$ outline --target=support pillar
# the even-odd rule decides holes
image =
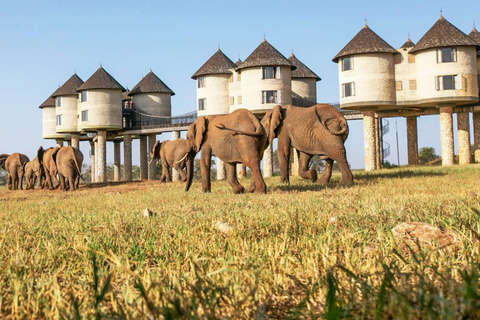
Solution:
[[[452,116],[453,108],[451,107],[440,107],[440,128],[441,142],[441,146],[442,166],[454,165],[454,153],[453,130],[453,120]]]
[[[95,182],[96,172],[96,158],[95,147],[95,143],[92,139],[92,141],[90,141],[91,148],[90,155],[90,159],[91,163],[90,168],[91,173],[90,177],[91,183],[93,183]]]
[[[475,163],[480,163],[480,112],[474,112],[473,115],[473,121],[474,133],[473,131],[474,137],[474,159]]]
[[[97,132],[98,150],[98,170],[97,175],[99,183],[100,182],[107,182],[106,161],[106,131],[102,130]]]
[[[144,180],[148,178],[148,170],[147,149],[147,136],[140,136],[140,180]]]
[[[469,116],[469,112],[464,112],[462,113],[457,113],[457,130],[459,158],[459,164],[467,164],[471,163],[470,146],[470,139]]]
[[[93,182],[99,182],[98,177],[99,160],[98,155],[99,155],[98,144],[98,139],[96,135],[94,142],[95,154],[95,161],[94,166],[95,168],[94,173],[95,171],[95,176]]]
[[[178,181],[180,180],[180,176],[178,172],[173,168],[172,169],[172,181]],[[180,131],[172,131],[171,137],[172,141],[176,140],[176,139],[180,138]],[[163,168],[162,169],[163,171]]]
[[[298,156],[297,152],[295,148],[291,148],[291,166],[290,175],[293,176],[298,176],[298,171],[299,165]]]
[[[56,142],[56,147],[62,147],[64,143],[64,140],[62,139],[57,139],[55,140]]]
[[[240,163],[241,164],[237,164],[237,178],[240,179],[245,178],[246,176],[246,167],[245,165]]]
[[[270,143],[268,147],[265,149],[263,157],[263,176],[266,177],[272,177],[273,175],[273,163],[272,159],[273,153],[272,148],[272,144]]]
[[[131,135],[125,133],[124,138],[124,181],[132,181],[132,139]]]
[[[407,133],[407,138],[408,160],[408,165],[417,165],[418,163],[418,142],[417,121],[417,117],[415,116],[408,116],[410,117],[406,117]]]
[[[216,172],[216,176],[217,180],[225,180],[226,177],[225,166],[223,161],[217,157],[215,158],[217,171]]]
[[[121,181],[120,161],[120,141],[114,141],[114,181],[119,182],[117,181]]]
[[[381,161],[380,156],[381,148],[380,144],[381,138],[381,132],[379,124],[379,118],[375,118],[375,151],[376,157],[375,166],[375,170],[379,170],[381,167]]]
[[[156,174],[156,169],[157,169],[155,160],[151,161],[151,159],[149,159],[148,172],[148,179],[151,180],[155,180],[157,179]],[[152,149],[156,141],[156,135],[154,134],[150,134],[152,135],[148,135],[148,151],[149,153]]]
[[[365,166],[365,171],[375,171],[376,158],[375,137],[376,133],[375,126],[375,111],[364,111],[363,114],[364,139]]]
[[[71,136],[71,146],[75,148],[79,148],[80,135],[77,133],[72,133]]]

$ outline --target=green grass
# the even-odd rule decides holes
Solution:
[[[225,181],[212,182],[212,194],[202,194],[199,182],[195,181],[189,194],[184,192],[182,183],[143,182],[101,187],[84,187],[75,193],[37,190],[15,192],[0,188],[0,318],[117,318],[121,319],[226,318],[238,319],[299,318],[359,318],[364,319],[479,318],[480,305],[480,165],[469,166],[402,168],[372,172],[354,171],[355,184],[351,187],[339,187],[340,175],[334,175],[332,185],[325,187],[292,177],[290,186],[279,184],[279,177],[267,178],[268,195],[246,194],[234,195]],[[444,248],[411,247],[394,239],[390,230],[400,222],[428,222],[455,233],[459,239],[455,245]],[[215,229],[216,222],[225,222],[231,228],[227,234]],[[147,207],[156,214],[148,219],[141,214]],[[248,186],[248,179],[241,184]]]

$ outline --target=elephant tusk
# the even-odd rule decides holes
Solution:
[[[156,158],[153,158],[149,161],[148,165],[152,164],[150,163]]]
[[[188,154],[188,152],[187,152],[184,157],[176,162],[176,163],[180,163],[185,160]]]

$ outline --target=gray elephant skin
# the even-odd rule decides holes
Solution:
[[[6,154],[0,154],[0,167],[7,171],[7,185],[8,189],[13,190],[23,189],[23,179],[25,172],[25,166],[30,160],[25,154],[15,153],[10,155]]]
[[[261,122],[268,134],[267,144],[272,142],[274,138],[278,138],[277,154],[280,168],[281,182],[289,183],[289,163],[291,146],[298,152],[299,174],[303,179],[317,180],[317,173],[315,169],[308,170],[309,162],[314,155],[318,155],[320,159],[325,160],[325,169],[320,179],[319,183],[328,183],[331,177],[333,161],[338,163],[342,176],[342,184],[349,185],[353,183],[353,176],[349,168],[344,143],[348,136],[348,125],[346,120],[340,112],[328,104],[319,104],[309,107],[297,107],[289,105],[283,106],[278,105],[266,113]]]
[[[33,189],[37,181],[40,188],[43,189],[45,184],[43,184],[44,180],[43,162],[42,164],[44,151],[43,147],[39,147],[37,152],[37,156],[33,160],[28,162],[25,166],[26,189]]]
[[[215,115],[203,117],[199,117],[189,128],[187,134],[187,140],[193,145],[195,152],[201,151],[200,164],[202,187],[203,192],[211,192],[211,187],[210,174],[211,160],[212,154],[224,162],[228,181],[233,189],[234,193],[241,193],[245,191],[244,187],[238,182],[236,175],[236,164],[242,163],[248,167],[251,171],[251,183],[248,192],[266,193],[266,186],[260,168],[260,163],[263,153],[264,145],[267,137],[264,129],[257,118],[249,111],[245,109],[238,109],[227,115]]]

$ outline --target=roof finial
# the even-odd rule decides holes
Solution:
[[[367,21],[366,17],[365,16],[364,23],[364,28],[368,28]]]
[[[265,31],[263,37],[263,42],[267,42],[266,41]]]
[[[218,43],[218,50],[220,50],[220,43]]]
[[[444,20],[443,15],[443,11],[444,10],[440,9],[440,16],[439,20]]]
[[[475,20],[473,23],[473,27],[472,32],[477,32],[475,24]]]

